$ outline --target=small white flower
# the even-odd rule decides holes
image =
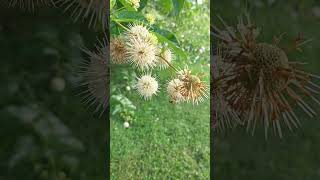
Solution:
[[[130,86],[126,86],[126,90],[129,91],[131,90]]]
[[[128,122],[124,122],[123,126],[126,128],[129,128],[129,123]]]
[[[132,38],[131,41],[127,43],[127,53],[129,60],[133,65],[141,70],[147,70],[156,66],[156,63],[158,59],[156,58],[157,50],[156,46],[152,44],[151,43],[138,38]]]
[[[172,52],[171,51],[171,50],[166,48],[160,55],[159,59],[158,60],[160,69],[164,69],[168,67],[169,67],[169,63],[171,63],[173,59],[173,57],[174,57]]]
[[[156,45],[158,44],[158,40],[156,36],[152,33],[150,33],[148,29],[142,24],[130,24],[129,26],[129,30],[125,32],[125,36],[128,42],[132,42],[131,41],[136,39],[148,42],[154,45]]]
[[[140,95],[146,100],[150,99],[150,98],[158,92],[158,83],[156,79],[150,75],[144,75],[139,78],[137,83],[136,88]]]
[[[130,2],[134,9],[137,10],[140,6],[140,0],[130,0]]]
[[[175,103],[176,103],[180,102],[184,100],[184,98],[181,93],[180,91],[181,87],[183,84],[184,83],[180,80],[178,79],[174,79],[172,80],[168,83],[167,90],[168,93],[171,101]]]
[[[126,35],[129,40],[134,39],[140,38],[141,39],[146,39],[148,38],[150,34],[148,29],[142,25],[136,24],[132,25],[129,25],[129,29],[126,33]]]

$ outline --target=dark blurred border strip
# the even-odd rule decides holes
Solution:
[[[213,82],[214,76],[214,61],[213,57],[215,52],[213,44],[213,36],[211,35],[213,22],[213,9],[214,5],[213,1],[209,1],[210,5],[210,179],[214,179],[214,175],[213,171],[214,165],[214,128],[216,120],[216,97],[213,90],[215,85]]]
[[[107,148],[106,152],[107,158],[106,157],[107,168],[106,172],[107,179],[110,179],[111,175],[110,168],[110,131],[110,101],[108,101],[106,112],[107,129],[107,135],[106,144]],[[107,0],[107,23],[106,23],[108,27],[106,28],[107,44],[107,48],[109,49],[110,48],[109,44],[110,40],[110,33],[109,29],[110,15],[110,0]],[[107,61],[108,65],[108,70],[107,68],[108,73],[107,74],[109,78],[108,77],[107,82],[109,86],[109,90],[107,93],[107,94],[109,98],[107,99],[110,99],[110,65],[109,67],[110,59],[110,51],[108,50],[107,53],[108,53],[107,56],[108,57]]]

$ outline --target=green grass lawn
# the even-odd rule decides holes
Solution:
[[[209,128],[209,99],[197,106],[185,103],[176,105],[169,103],[168,98],[165,93],[165,86],[162,85],[160,93],[149,101],[145,101],[139,96],[135,90],[130,91],[127,96],[137,108],[136,113],[136,119],[127,130],[123,125],[123,120],[120,120],[118,116],[111,116],[111,167],[112,179],[209,179],[209,159],[210,155],[209,136],[210,129]],[[117,69],[113,69],[112,81],[117,82],[118,73]],[[203,69],[208,73],[209,67]],[[200,67],[200,63],[198,66],[192,66],[195,68]],[[166,76],[162,73],[161,77]]]

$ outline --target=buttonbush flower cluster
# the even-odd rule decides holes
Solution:
[[[171,63],[176,59],[171,49],[162,44],[159,43],[156,35],[151,32],[148,28],[141,23],[138,24],[131,24],[127,26],[119,25],[126,30],[123,34],[111,38],[110,45],[111,62],[115,64],[124,64],[129,63],[134,68],[141,72],[142,75],[137,79],[136,89],[141,96],[146,100],[150,99],[159,92],[160,86],[156,77],[151,74],[152,70],[157,68],[161,70],[164,70],[171,67],[176,73],[175,77],[168,81],[166,90],[171,103],[178,103],[188,101],[192,102],[193,104],[197,104],[207,97],[207,86],[200,76],[192,73],[188,68],[180,69],[175,68]]]

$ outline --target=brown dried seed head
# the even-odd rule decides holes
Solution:
[[[218,81],[215,93],[220,93],[221,98],[226,101],[231,110],[241,117],[241,121],[245,123],[247,130],[251,127],[253,133],[257,123],[264,125],[266,137],[269,127],[273,127],[278,134],[282,136],[281,124],[285,124],[290,130],[300,124],[295,112],[295,107],[299,108],[312,118],[316,113],[314,110],[303,98],[308,97],[320,105],[320,101],[313,95],[319,93],[320,86],[312,82],[312,78],[316,78],[320,79],[319,77],[299,69],[299,65],[303,63],[290,62],[286,52],[274,44],[262,43],[257,42],[256,38],[258,34],[257,27],[253,26],[248,17],[246,24],[240,16],[238,28],[231,28],[219,17],[225,29],[213,28],[213,35],[220,39],[217,45],[222,62],[231,65],[223,69],[217,80]],[[226,112],[222,109],[218,109],[220,114]],[[226,121],[225,117],[220,117],[220,121]]]
[[[205,82],[200,79],[200,77],[195,75],[191,74],[191,71],[187,69],[185,69],[178,72],[178,77],[182,82],[182,84],[180,90],[181,95],[187,100],[193,102],[193,104],[197,104],[202,101],[203,101],[204,98],[207,98],[207,90],[208,88]]]
[[[288,68],[289,65],[287,56],[285,52],[277,46],[265,43],[259,43],[255,45],[252,51],[254,61],[261,67],[258,68],[262,68],[266,70],[274,70],[279,67]]]
[[[124,41],[121,38],[117,37],[115,38],[111,38],[110,45],[110,54],[112,63],[119,64],[123,64],[127,62],[126,49]]]

